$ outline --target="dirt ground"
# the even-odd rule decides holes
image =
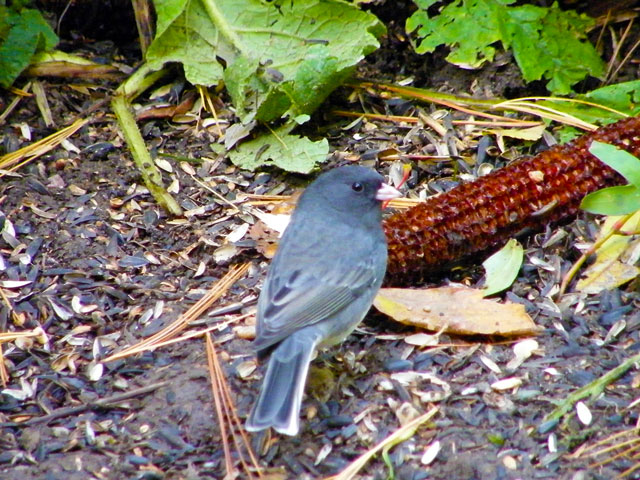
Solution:
[[[62,147],[0,179],[0,258],[7,302],[0,309],[0,332],[27,331],[41,326],[48,340],[27,339],[2,345],[10,380],[0,395],[0,478],[8,480],[143,479],[224,478],[224,458],[202,338],[195,338],[129,358],[104,364],[104,372],[96,372],[96,362],[124,346],[134,344],[178,318],[236,263],[252,262],[249,271],[192,329],[228,324],[213,332],[239,417],[247,416],[261,381],[261,366],[254,371],[250,341],[239,337],[237,327],[249,326],[268,263],[251,232],[233,238],[257,221],[243,194],[290,194],[312,178],[274,170],[242,171],[210,149],[218,134],[193,122],[156,119],[140,125],[151,153],[165,162],[164,179],[181,206],[192,215],[177,219],[166,215],[145,189],[108,108],[108,96],[115,84],[43,80],[56,125],[46,126],[32,97],[24,99],[1,127],[2,154],[49,135],[77,118],[93,118]],[[572,223],[549,228],[525,240],[526,258],[520,277],[504,297],[523,304],[541,330],[535,354],[513,369],[508,367],[517,339],[441,336],[437,346],[415,347],[404,341],[414,331],[372,311],[359,329],[341,345],[319,355],[313,364],[302,412],[303,428],[299,437],[252,435],[252,443],[269,478],[321,478],[341,472],[355,458],[399,428],[406,417],[439,407],[435,418],[389,451],[387,461],[379,454],[358,474],[362,479],[560,479],[564,480],[638,478],[636,452],[640,371],[633,367],[595,398],[584,401],[593,418],[587,426],[573,411],[556,424],[544,423],[544,417],[571,394],[640,352],[640,315],[637,283],[598,295],[569,293],[555,301],[548,295],[578,255],[576,244],[594,240],[598,219],[583,214]],[[383,48],[362,65],[359,75],[384,81],[413,75],[416,85],[484,96],[511,96],[537,92],[537,84],[526,90],[510,57],[471,74],[447,65],[438,57],[416,57],[392,34]],[[305,130],[329,138],[333,153],[322,169],[353,160],[388,174],[391,163],[378,161],[378,153],[397,145],[406,152],[428,150],[429,138],[408,134],[410,128],[382,122],[360,122],[328,115],[337,106],[359,110],[359,104],[348,104],[349,89],[337,91]],[[445,186],[457,183],[451,168],[415,163],[407,194],[433,181]],[[104,407],[95,406],[30,425],[22,423],[68,407],[80,406],[145,387],[146,391]],[[483,274],[474,261],[432,280],[435,286],[454,280],[477,286]],[[493,383],[512,376],[522,380],[518,389],[495,390]],[[426,450],[439,445],[438,455],[428,466],[421,461]],[[628,453],[621,447],[601,453],[603,447],[627,441]],[[540,146],[513,144],[526,155]],[[222,96],[220,117],[231,118]],[[500,156],[487,160],[499,166],[509,160]],[[13,96],[3,90],[0,99],[6,106]],[[403,372],[418,372],[406,383]],[[473,158],[475,145],[469,143],[468,157]]]

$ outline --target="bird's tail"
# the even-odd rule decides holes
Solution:
[[[271,427],[282,434],[291,435],[297,435],[299,428],[299,413],[309,365],[317,342],[317,338],[311,338],[302,331],[298,331],[281,342],[271,353],[266,374],[263,381],[259,395],[246,423],[246,430],[251,431],[258,431]]]

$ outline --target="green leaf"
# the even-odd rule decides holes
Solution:
[[[489,442],[496,446],[501,447],[507,442],[501,433],[493,433],[491,432],[487,434],[487,438]]]
[[[640,189],[640,160],[628,152],[620,149],[615,146],[597,141],[593,141],[588,150],[601,161],[620,173],[630,184]]]
[[[634,116],[640,114],[640,80],[636,80],[607,86],[599,88],[590,92],[583,96],[577,97],[602,105],[612,108],[630,116]],[[613,121],[618,120],[617,116]]]
[[[523,247],[516,239],[510,239],[504,247],[483,262],[483,266],[486,272],[486,279],[483,296],[486,297],[502,291],[510,287],[517,276],[523,261]]]
[[[305,123],[310,120],[310,116],[307,114],[301,114],[297,116],[292,118],[293,121],[299,125]]]
[[[640,210],[640,159],[623,150],[611,145],[593,140],[589,151],[600,160],[621,174],[630,184],[628,185],[605,188],[587,195],[582,201],[580,207],[584,210],[592,213],[606,215],[624,215]]]
[[[557,130],[556,135],[559,144],[564,144],[569,142],[581,136],[584,132],[574,127],[566,126],[566,125]]]
[[[149,66],[152,70],[159,70],[168,62],[182,62],[187,79],[194,84],[210,86],[217,83],[222,76],[223,68],[216,58],[219,57],[229,61],[233,59],[231,52],[225,50],[217,51],[214,45],[218,44],[220,36],[203,7],[202,3],[197,0],[155,0],[157,16],[157,32],[154,40],[147,50],[146,59]]]
[[[224,82],[242,122],[246,124],[254,118],[259,108],[263,107],[274,112],[274,118],[280,116],[288,107],[289,103],[283,94],[276,91],[277,86],[272,86],[264,75],[264,70],[260,68],[259,60],[241,56],[228,66],[224,73]]]
[[[374,15],[360,10],[351,4],[337,0],[277,0],[270,2],[254,0],[155,0],[159,26],[156,37],[147,52],[147,61],[152,69],[160,69],[167,61],[182,62],[188,80],[195,84],[212,85],[225,81],[239,116],[244,123],[253,119],[271,121],[286,115],[297,117],[302,114],[309,114],[349,75],[360,60],[379,46],[377,38],[385,32],[385,28]]]
[[[395,478],[393,463],[390,457],[389,453],[392,446],[386,446],[382,451],[381,456],[388,470],[387,476],[387,480],[394,480]]]
[[[547,88],[558,95],[571,92],[571,86],[588,75],[603,76],[604,64],[597,52],[589,42],[585,34],[594,23],[594,19],[569,11],[563,11],[555,4],[547,8],[530,5],[512,6],[515,0],[457,0],[445,6],[436,17],[430,17],[421,2],[416,2],[420,8],[406,21],[406,31],[411,32],[416,31],[419,38],[416,49],[418,53],[431,52],[439,45],[448,45],[451,49],[447,61],[466,68],[478,68],[484,63],[493,59],[495,52],[494,44],[499,41],[506,50],[510,47],[526,81],[548,79]],[[426,1],[427,8],[433,3]]]
[[[0,5],[0,85],[6,88],[12,85],[15,80],[26,67],[28,67],[34,54],[40,51],[53,49],[58,44],[58,38],[38,10],[30,9],[23,9],[19,11]]]
[[[302,115],[313,113],[336,86],[341,84],[353,73],[353,66],[341,65],[341,60],[331,54],[329,47],[325,45],[313,45],[307,51],[304,60],[296,71],[293,80],[282,83],[282,89],[287,95],[291,102],[291,106],[287,114],[292,117],[298,117]]]
[[[328,150],[328,143],[326,139],[314,142],[307,138],[289,134],[290,127],[286,126],[270,134],[261,136],[253,140],[243,143],[228,154],[234,164],[244,169],[251,170],[267,165],[273,165],[291,172],[308,173],[319,163],[326,161]]]
[[[632,185],[624,185],[605,188],[592,193],[584,197],[581,203],[580,208],[590,213],[606,215],[624,215],[640,210],[640,190]]]
[[[531,81],[543,78],[551,79],[546,88],[557,94],[566,94],[571,92],[571,86],[584,78],[587,74],[598,77],[604,75],[604,64],[597,52],[588,41],[585,34],[594,22],[592,18],[569,11],[562,11],[555,5],[547,9],[530,5],[512,9],[516,12],[526,9],[534,10],[541,14],[539,18],[533,18],[521,21],[518,15],[514,15],[507,25],[513,27],[514,55],[526,81]]]
[[[429,17],[425,9],[418,10],[407,21],[406,26],[407,32],[416,31],[421,39],[416,48],[416,52],[425,53],[434,51],[437,46],[444,44],[454,46],[447,60],[454,64],[469,68],[477,68],[487,61],[492,61],[496,49],[490,45],[502,39],[501,27],[505,19],[503,15],[504,7],[516,0],[476,0],[463,2],[458,0],[443,8],[439,16]]]

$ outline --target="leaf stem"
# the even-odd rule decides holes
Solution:
[[[572,408],[575,403],[582,399],[590,396],[594,400],[604,389],[604,388],[625,374],[635,363],[640,362],[640,354],[631,357],[604,375],[592,382],[577,390],[571,394],[563,401],[550,413],[544,419],[545,423],[551,421],[558,420]]]
[[[226,21],[225,17],[218,7],[214,0],[201,0],[203,6],[212,22],[216,27],[222,36],[231,44],[244,56],[251,57],[250,53],[248,52],[241,39],[236,33],[230,24]]]
[[[155,165],[145,145],[144,141],[135,121],[131,108],[130,103],[124,95],[117,95],[112,99],[111,106],[117,118],[118,124],[123,134],[131,152],[134,162],[140,171],[144,181],[145,185],[159,204],[170,213],[174,215],[181,215],[182,211],[181,207],[165,189],[162,183],[162,175]]]

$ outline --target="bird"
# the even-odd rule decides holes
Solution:
[[[282,434],[293,436],[298,434],[300,426],[299,416],[309,365],[316,350],[337,344],[352,332],[368,311],[382,283],[387,263],[387,246],[382,224],[382,203],[402,195],[397,189],[385,183],[383,177],[374,170],[361,166],[341,166],[323,173],[305,189],[300,198],[271,263],[258,300],[256,337],[252,345],[260,361],[269,359],[259,394],[245,424],[247,431],[254,432],[270,428]]]

